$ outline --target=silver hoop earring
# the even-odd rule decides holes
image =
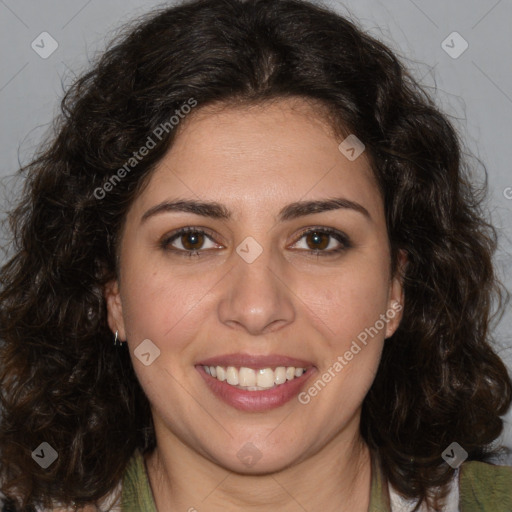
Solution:
[[[118,332],[117,329],[115,333],[114,346],[121,346],[121,344],[119,340]]]

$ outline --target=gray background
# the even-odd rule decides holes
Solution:
[[[357,19],[366,30],[389,45],[402,57],[415,76],[425,85],[454,123],[465,143],[467,152],[477,156],[486,166],[489,176],[489,206],[493,222],[500,233],[500,247],[496,262],[504,284],[512,290],[512,53],[512,0],[386,0],[347,0],[343,2],[325,0],[324,5],[332,6],[341,13]],[[1,63],[0,86],[0,136],[2,189],[1,202],[2,218],[19,183],[11,178],[21,163],[27,163],[41,138],[46,134],[59,107],[58,101],[75,74],[79,74],[87,68],[89,60],[100,52],[120,25],[162,3],[149,0],[0,0],[0,47]],[[512,316],[510,308],[494,331],[500,355],[512,368]],[[467,50],[455,59],[442,48],[442,42],[456,30],[468,44]],[[34,39],[41,46],[39,35],[46,31],[58,42],[58,48],[45,60],[30,47]],[[508,412],[503,442],[512,448],[512,411]],[[449,37],[445,44],[452,46],[452,55],[461,48],[461,41]],[[484,174],[476,166],[475,179],[481,180]]]

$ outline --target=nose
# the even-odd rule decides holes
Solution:
[[[251,262],[250,258],[246,260],[237,253],[233,253],[234,265],[225,280],[221,298],[218,305],[218,315],[221,322],[234,329],[243,330],[252,335],[260,335],[275,331],[294,321],[295,313],[292,290],[286,285],[287,277],[285,266],[281,263],[275,252],[269,249],[264,249],[256,259]]]

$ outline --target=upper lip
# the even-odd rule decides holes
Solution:
[[[312,363],[304,360],[284,355],[275,354],[265,355],[253,355],[241,353],[232,353],[223,355],[215,356],[201,361],[197,363],[198,365],[209,366],[220,366],[225,367],[229,366],[238,367],[247,367],[255,369],[268,368],[275,368],[280,366],[305,368],[312,367]]]

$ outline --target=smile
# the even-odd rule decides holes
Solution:
[[[248,412],[264,412],[285,405],[300,393],[310,378],[317,373],[317,368],[307,361],[283,356],[253,356],[245,354],[230,354],[209,359],[201,362],[195,366],[210,392],[218,399],[236,409]]]
[[[274,369],[270,368],[264,368],[256,369],[245,367],[238,368],[233,366],[224,367],[222,366],[203,366],[204,372],[222,382],[224,382],[239,389],[244,389],[250,391],[260,391],[276,387],[301,376],[306,372],[305,368],[289,366],[280,366]]]

